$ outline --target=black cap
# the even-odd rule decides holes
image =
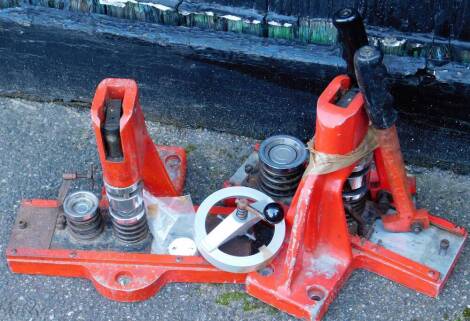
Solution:
[[[267,221],[273,224],[276,224],[280,222],[284,219],[284,211],[283,207],[279,204],[274,202],[267,205],[266,205],[263,211],[263,215]]]
[[[383,54],[380,49],[372,46],[364,46],[357,51],[354,58],[355,71],[358,85],[365,99],[365,107],[372,124],[375,129],[387,129],[394,125],[397,118],[397,113],[393,106],[393,98],[390,92],[389,76],[386,68],[383,63]]]
[[[368,40],[362,18],[359,12],[353,8],[344,8],[337,11],[333,16],[333,23],[338,31],[338,40],[342,47],[343,51],[342,55],[347,64],[347,68],[348,74],[351,78],[355,78],[353,58],[355,53],[359,48],[368,44]]]

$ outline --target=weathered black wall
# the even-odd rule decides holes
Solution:
[[[321,18],[330,18],[335,11],[347,6],[354,7],[359,10],[369,25],[384,27],[391,27],[406,32],[433,33],[438,36],[451,37],[455,39],[470,40],[470,0],[424,0],[420,1],[406,0],[256,0],[252,1],[246,0],[190,0],[194,2],[216,3],[222,5],[257,9],[261,12],[272,12],[283,15],[300,17]]]
[[[0,95],[47,101],[58,100],[76,106],[88,108],[96,85],[105,77],[123,77],[136,79],[141,90],[141,102],[148,118],[182,126],[202,127],[261,138],[277,133],[291,134],[306,140],[312,136],[315,113],[316,96],[333,76],[344,71],[344,62],[336,55],[332,55],[331,48],[316,46],[293,46],[282,41],[268,40],[261,43],[255,37],[141,23],[137,24],[102,16],[80,14],[41,8],[18,8],[0,11]],[[424,68],[425,60],[405,57],[387,57],[387,65],[396,82],[395,93],[400,111],[399,132],[406,159],[415,163],[438,165],[470,173],[470,142],[468,97],[470,97],[470,86],[465,85],[465,69],[460,72],[464,78],[446,80],[449,66],[435,69],[435,78],[417,72]],[[458,100],[445,106],[446,92]],[[423,95],[430,98],[431,104],[422,102]]]

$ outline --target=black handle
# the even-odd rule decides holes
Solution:
[[[265,206],[265,207],[263,211],[263,215],[266,220],[272,224],[276,224],[281,222],[284,218],[284,210],[282,206],[280,204],[276,203],[270,203]]]
[[[368,40],[362,17],[356,9],[352,8],[343,8],[336,12],[333,17],[333,23],[338,31],[338,39],[342,46],[343,50],[342,55],[347,64],[347,74],[353,79],[355,78],[354,65],[353,61],[355,52],[360,48],[368,44]]]
[[[378,48],[371,46],[364,46],[355,53],[354,60],[355,71],[358,85],[364,97],[366,105],[366,110],[374,128],[379,129],[387,129],[394,125],[397,118],[397,113],[393,106],[393,98],[389,90],[388,73],[383,63],[383,54]]]

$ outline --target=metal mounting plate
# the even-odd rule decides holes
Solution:
[[[378,244],[389,250],[399,254],[409,259],[422,264],[438,271],[442,277],[447,276],[463,246],[465,239],[464,235],[458,235],[433,225],[417,234],[412,232],[400,233],[395,233],[386,231],[381,220],[377,220],[374,225],[374,231],[370,239],[371,242]],[[449,246],[447,250],[440,250],[440,241],[444,239],[449,240]]]
[[[19,209],[13,228],[9,244],[9,248],[34,248],[38,249],[45,248],[49,248],[52,240],[59,211],[58,202],[55,200],[23,200]]]

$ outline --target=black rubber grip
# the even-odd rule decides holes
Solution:
[[[263,215],[266,220],[272,224],[276,224],[281,222],[284,218],[284,210],[282,206],[279,204],[274,202],[266,205],[263,211]]]
[[[353,61],[355,52],[360,48],[368,44],[368,40],[362,17],[356,9],[352,8],[343,8],[336,12],[333,17],[333,23],[338,31],[338,40],[342,47],[342,55],[347,64],[347,74],[353,79],[355,78],[354,65]]]
[[[122,161],[123,157],[123,153],[121,144],[120,129],[120,120],[122,113],[122,101],[116,99],[106,100],[105,110],[105,114],[104,123],[102,127],[102,133],[105,152],[106,158],[108,160],[117,162]]]
[[[354,58],[355,71],[358,85],[365,99],[366,107],[367,112],[374,128],[379,129],[386,129],[392,127],[397,119],[397,113],[393,106],[393,98],[389,90],[389,79],[387,70],[383,63],[383,54],[378,48],[371,46],[364,46],[357,51]]]

